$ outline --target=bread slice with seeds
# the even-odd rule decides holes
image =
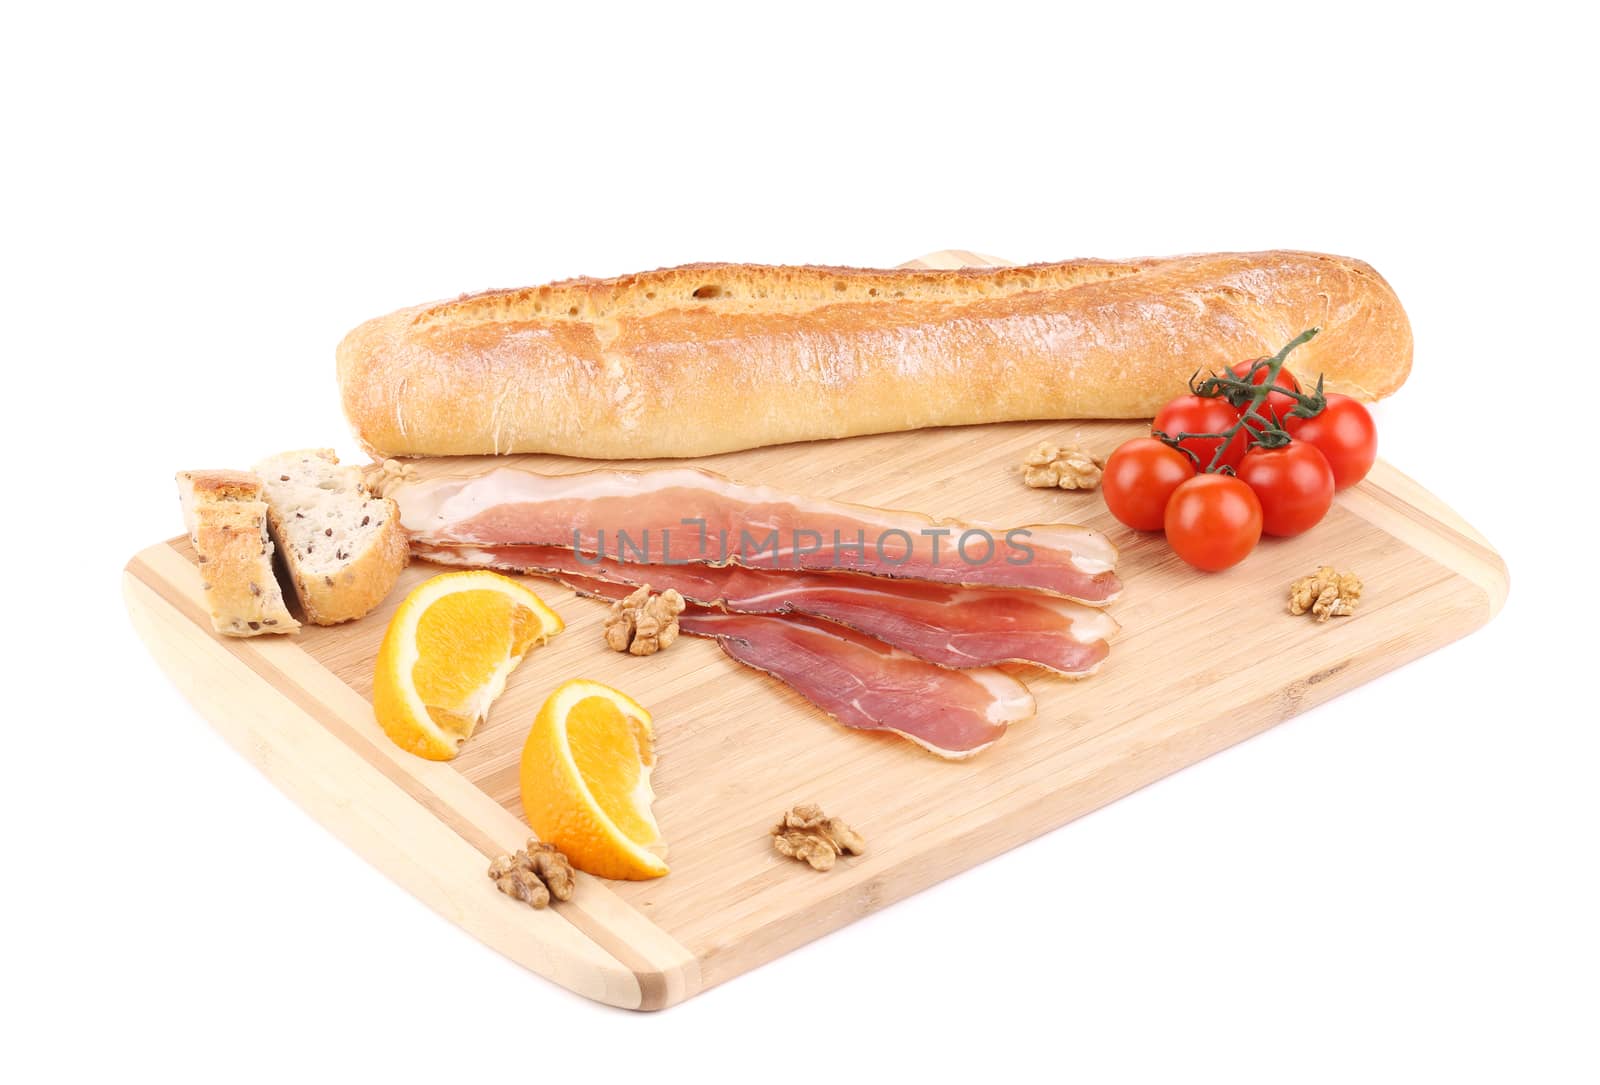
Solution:
[[[185,525],[197,555],[204,596],[215,632],[233,637],[295,632],[301,626],[288,610],[273,568],[273,543],[269,537],[266,504],[261,480],[251,473],[228,470],[179,471],[176,477]]]
[[[362,486],[360,468],[340,466],[332,450],[316,449],[282,453],[262,461],[255,469],[264,483],[270,529],[281,552],[306,620],[319,625],[331,625],[360,618],[376,608],[391,590],[408,559],[409,548],[394,501],[370,495]]]

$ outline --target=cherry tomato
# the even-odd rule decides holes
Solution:
[[[1195,475],[1196,469],[1186,455],[1156,439],[1145,437],[1128,440],[1115,449],[1104,465],[1101,486],[1109,511],[1123,524],[1139,530],[1153,531],[1163,529],[1165,509],[1172,492],[1182,483]]]
[[[1239,413],[1222,398],[1205,398],[1190,394],[1177,397],[1166,404],[1153,420],[1153,428],[1174,437],[1183,432],[1198,433],[1223,432],[1233,427],[1239,421]],[[1211,465],[1212,458],[1222,441],[1218,438],[1190,438],[1179,443],[1194,454],[1202,471]],[[1248,435],[1242,427],[1230,441],[1218,464],[1236,468],[1245,451]]]
[[[1267,397],[1261,411],[1269,420],[1275,417],[1286,418],[1289,412],[1297,405],[1298,401],[1290,396],[1273,391]],[[1287,368],[1280,368],[1274,383],[1274,387],[1281,387],[1297,393],[1302,389],[1299,382]],[[1230,367],[1230,372],[1234,377],[1242,380],[1246,378],[1254,362],[1242,362]],[[1265,382],[1267,370],[1263,368],[1250,378],[1252,384],[1258,386]]]
[[[1294,441],[1279,448],[1254,447],[1244,455],[1236,475],[1254,492],[1262,507],[1262,530],[1268,535],[1291,537],[1302,533],[1321,521],[1330,508],[1335,490],[1335,479],[1326,459],[1316,447],[1303,441]]]
[[[1323,455],[1332,471],[1336,488],[1343,489],[1363,480],[1376,460],[1377,438],[1375,424],[1369,412],[1360,402],[1339,393],[1327,393],[1325,410],[1310,419],[1288,418],[1286,429],[1296,441],[1314,445]]]
[[[1236,477],[1218,474],[1200,474],[1182,484],[1174,491],[1165,511],[1165,534],[1175,553],[1189,564],[1206,571],[1219,571],[1235,565],[1251,552],[1259,540],[1262,530],[1262,507],[1251,488]]]

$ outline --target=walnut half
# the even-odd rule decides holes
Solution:
[[[605,642],[614,650],[639,656],[649,655],[669,647],[679,635],[678,615],[685,609],[685,599],[673,589],[653,596],[647,584],[613,604],[604,626]]]
[[[1096,489],[1101,480],[1103,463],[1086,450],[1074,445],[1061,446],[1050,442],[1042,442],[1025,458],[1022,468],[1026,485],[1035,488],[1058,488],[1070,490]]]
[[[865,850],[865,839],[842,820],[825,816],[819,806],[808,803],[794,806],[771,831],[775,850],[781,855],[808,863],[815,870],[826,871],[832,868],[839,854],[862,855]]]
[[[571,900],[575,887],[575,874],[567,858],[552,845],[530,837],[524,850],[497,857],[488,868],[488,875],[500,891],[537,909],[545,908],[552,898],[559,901]]]
[[[1330,617],[1351,615],[1362,594],[1363,584],[1353,573],[1339,573],[1333,566],[1320,566],[1315,574],[1295,580],[1291,586],[1288,609],[1293,616],[1311,612],[1319,622],[1326,622]]]

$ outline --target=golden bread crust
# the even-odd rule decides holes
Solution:
[[[929,427],[1039,418],[1134,418],[1151,416],[1198,371],[1270,354],[1310,325],[1323,332],[1292,356],[1290,368],[1305,377],[1325,373],[1328,389],[1371,400],[1393,393],[1408,375],[1413,350],[1409,321],[1389,284],[1362,261],[1315,253],[1276,251],[951,270],[899,270],[699,264],[607,279],[579,279],[532,288],[493,291],[399,311],[357,327],[337,351],[342,404],[360,442],[376,456],[545,453],[598,458],[684,457],[787,442]]]
[[[300,624],[288,610],[273,569],[273,546],[267,534],[267,507],[263,499],[261,480],[251,473],[226,470],[179,471],[176,476],[187,529],[196,552],[203,593],[215,633],[231,636],[251,636],[298,631]]]

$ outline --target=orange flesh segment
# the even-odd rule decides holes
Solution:
[[[430,605],[418,621],[415,639],[419,656],[412,673],[413,686],[437,723],[456,731],[460,727],[449,723],[506,660],[516,641],[523,641],[523,652],[540,627],[536,616],[527,608],[516,605],[502,592],[479,590],[449,594]]]
[[[573,762],[581,778],[586,782],[595,803],[621,833],[637,844],[646,846],[657,842],[659,832],[635,807],[635,794],[642,777],[641,767],[653,761],[649,740],[640,721],[625,715],[611,700],[592,695],[581,700],[569,710],[567,721],[567,736]]]
[[[540,641],[544,630],[542,619],[532,609],[511,603],[511,657],[522,657]]]

